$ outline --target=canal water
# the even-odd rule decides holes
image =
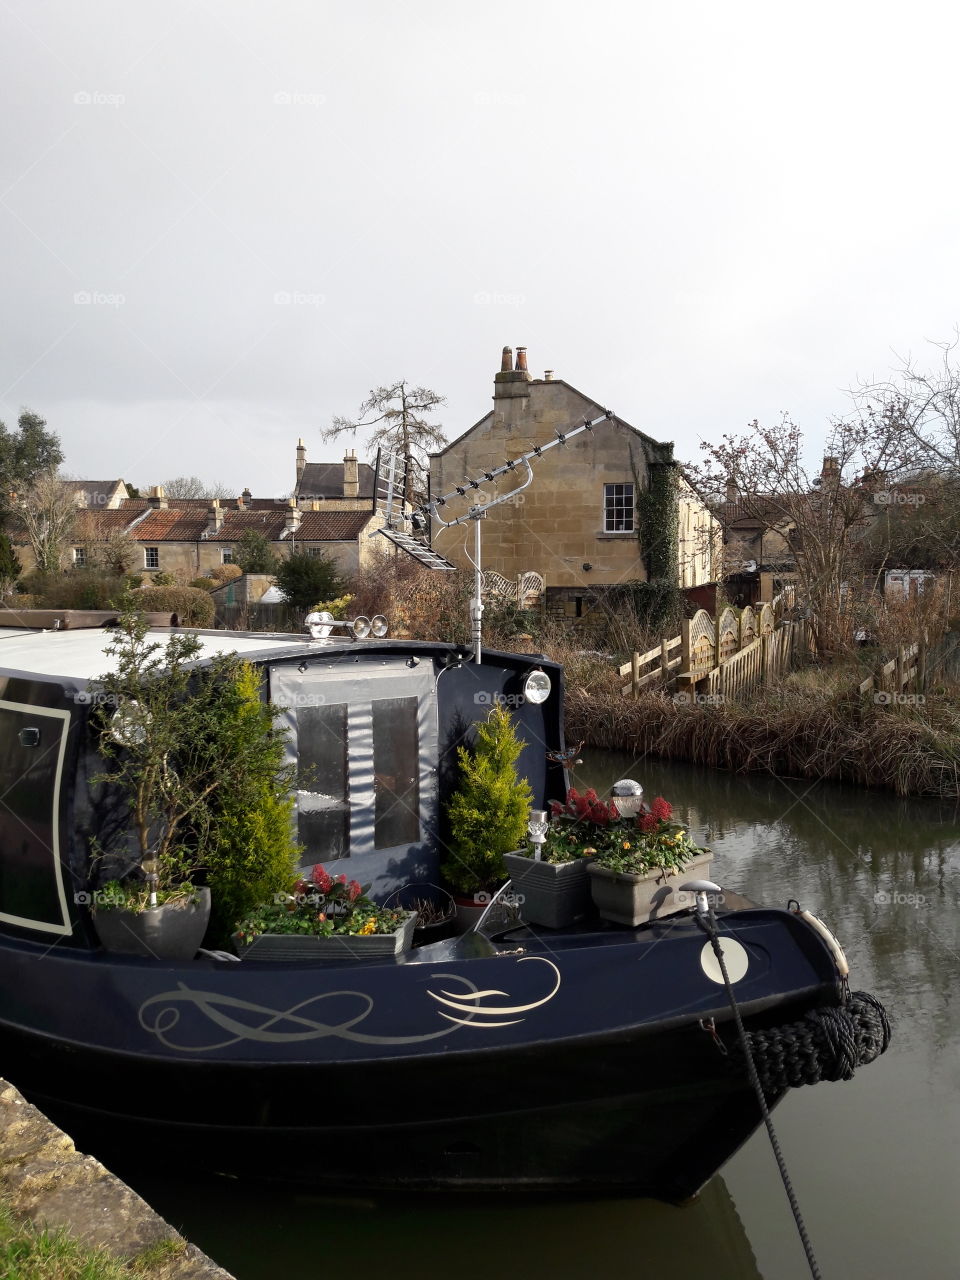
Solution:
[[[573,777],[577,786],[604,789],[622,775],[640,779],[649,798],[663,794],[697,839],[715,850],[713,878],[765,905],[784,905],[791,896],[831,924],[847,950],[854,986],[877,994],[891,1014],[895,1036],[887,1054],[848,1082],[793,1090],[774,1113],[774,1122],[825,1280],[955,1280],[960,1274],[960,817],[957,807],[801,780],[741,776],[591,750]],[[398,1202],[334,1201],[204,1179],[157,1180],[146,1161],[116,1169],[162,1213],[240,1280],[286,1280],[381,1271],[398,1280],[448,1272],[463,1280],[507,1274],[528,1280],[591,1279],[602,1274],[676,1280],[800,1280],[809,1274],[768,1140],[761,1130],[694,1203],[679,1209],[639,1200],[522,1204],[505,1195],[482,1203],[438,1201],[426,1196]],[[309,1106],[336,1105],[333,1099],[304,1100]]]

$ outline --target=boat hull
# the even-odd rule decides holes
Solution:
[[[725,993],[703,970],[704,935],[689,916],[639,929],[537,940],[490,957],[344,967],[199,963],[180,965],[54,951],[41,959],[31,945],[0,945],[0,976],[11,998],[0,1021],[0,1056],[5,1074],[87,1148],[106,1155],[115,1144],[225,1173],[357,1189],[563,1190],[594,1194],[641,1194],[674,1201],[693,1195],[745,1141],[761,1119],[754,1094],[700,1023],[730,1024]],[[820,939],[788,912],[739,912],[722,927],[751,958],[737,991],[749,1026],[788,1022],[835,997],[835,970]]]

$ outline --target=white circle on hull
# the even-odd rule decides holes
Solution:
[[[730,938],[720,938],[720,944],[730,983],[734,984],[739,981],[746,975],[749,965],[748,953],[740,943]],[[722,985],[724,980],[712,943],[708,942],[703,947],[700,958],[701,966],[705,974],[711,981]]]

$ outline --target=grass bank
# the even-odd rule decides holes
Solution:
[[[570,680],[567,690],[566,733],[569,741],[583,740],[594,747],[629,751],[638,756],[648,754],[735,771],[766,772],[782,776],[823,778],[891,790],[901,796],[933,796],[952,799],[960,796],[960,697],[946,691],[928,693],[923,701],[890,707],[849,693],[849,683],[821,679],[807,672],[789,677],[780,687],[741,701],[694,705],[677,704],[665,693],[651,693],[634,702],[621,696],[605,673],[584,671]]]
[[[182,1241],[162,1241],[145,1249],[134,1259],[119,1259],[104,1247],[91,1248],[72,1239],[61,1229],[50,1231],[20,1219],[0,1204],[0,1277],[12,1280],[160,1280],[176,1273],[176,1262],[186,1251],[186,1243]]]

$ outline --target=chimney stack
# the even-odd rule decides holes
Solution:
[[[343,498],[355,499],[359,498],[359,480],[358,461],[354,450],[350,450],[345,453],[343,467]]]
[[[503,347],[501,369],[495,376],[494,398],[528,397],[530,393],[527,384],[532,380],[527,368],[526,347],[517,347],[515,368],[510,368],[512,351],[510,347]]]
[[[840,468],[838,458],[834,456],[824,456],[821,474],[822,481],[833,480],[838,480]]]
[[[292,498],[288,502],[288,508],[285,514],[285,533],[290,534],[294,533],[299,529],[301,521],[301,512],[297,504],[296,499]]]
[[[168,505],[163,486],[154,486],[150,491],[148,499],[151,508],[156,509],[166,509]]]
[[[297,484],[299,485],[306,462],[306,448],[303,439],[300,437],[296,451],[296,472]]]
[[[223,524],[224,516],[224,512],[220,505],[219,500],[214,499],[209,506],[207,514],[207,531],[208,535],[214,534],[220,531]]]
[[[726,486],[725,498],[728,503],[735,503],[739,500],[740,494],[739,487],[735,479],[727,479]]]

